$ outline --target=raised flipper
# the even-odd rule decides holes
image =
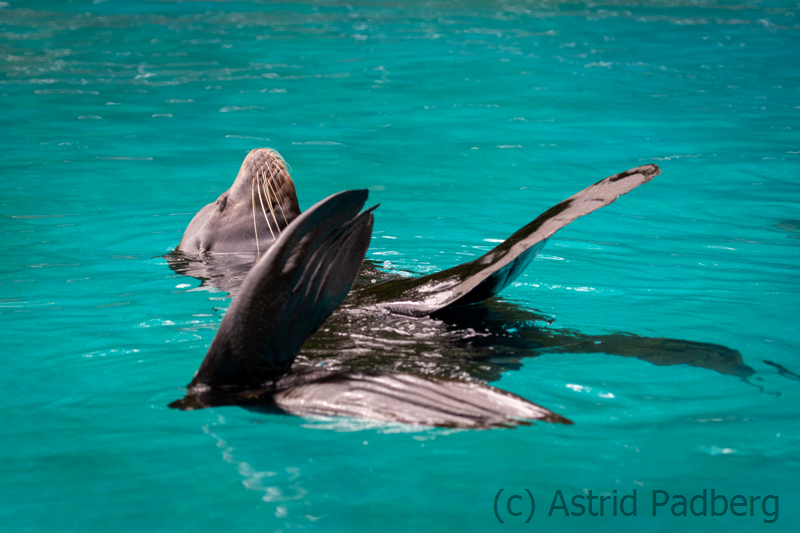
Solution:
[[[360,290],[358,296],[362,303],[375,305],[397,313],[413,316],[424,316],[449,306],[478,302],[497,294],[518,277],[555,232],[578,218],[614,202],[618,197],[651,180],[661,172],[657,165],[644,165],[604,179],[556,205],[522,228],[496,247],[478,259],[434,274],[376,284]]]
[[[484,384],[444,378],[392,372],[330,372],[319,369],[305,369],[277,380],[271,387],[247,390],[195,391],[169,405],[173,409],[193,410],[226,405],[237,405],[254,410],[286,413],[298,416],[338,416],[417,425],[479,429],[528,425],[534,420],[556,423],[573,424],[570,420],[513,394]]]
[[[339,192],[316,204],[289,224],[278,239],[256,263],[244,279],[224,318],[204,360],[188,387],[256,387],[279,377],[289,369],[302,344],[324,322],[347,295],[355,279],[369,244],[373,223],[372,208],[360,213],[368,194],[366,190]]]

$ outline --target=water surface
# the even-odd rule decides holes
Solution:
[[[2,257],[0,263],[2,461],[0,520],[7,531],[369,531],[522,529],[628,531],[794,530],[796,525],[800,395],[798,166],[800,13],[795,2],[654,1],[557,4],[553,2],[232,2],[10,1],[0,3],[0,154]],[[600,336],[619,332],[718,344],[739,352],[756,374],[746,380],[690,365],[657,366],[635,358],[599,354],[521,353],[522,366],[492,383],[569,417],[575,426],[540,424],[520,429],[473,432],[262,415],[231,406],[187,413],[168,409],[201,361],[229,300],[170,270],[161,256],[174,248],[194,212],[228,188],[248,150],[265,145],[277,149],[292,166],[302,209],[341,189],[369,188],[371,201],[380,203],[369,257],[393,271],[433,272],[474,258],[554,204],[607,175],[650,162],[662,167],[661,177],[558,233],[503,299],[551,321],[540,326]],[[780,496],[779,518],[768,525],[757,502],[754,516],[673,517],[666,506],[653,518],[649,500],[654,489],[692,497],[706,488],[728,496]],[[637,517],[546,516],[557,489],[565,495],[629,493],[638,490]],[[507,523],[499,525],[492,506],[496,493],[525,495],[525,487],[536,497],[537,508],[529,525],[500,509]]]

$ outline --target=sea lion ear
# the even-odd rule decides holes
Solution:
[[[575,220],[615,201],[618,197],[651,180],[662,171],[655,165],[644,165],[606,178],[550,208],[489,252],[475,260],[440,272],[421,277],[394,280],[368,287],[358,292],[363,304],[385,308],[393,312],[413,316],[425,316],[449,306],[462,305],[481,301],[497,294],[519,276],[555,232]]]
[[[316,331],[345,298],[353,284],[370,242],[375,206],[359,214],[369,194],[365,189],[337,193],[316,204],[289,224],[267,253],[258,260],[243,281],[225,316],[201,366],[189,387],[246,387],[259,386],[280,376],[288,370],[304,341]]]

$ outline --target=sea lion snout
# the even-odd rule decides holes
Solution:
[[[249,202],[254,198],[254,193],[261,189],[263,200],[268,197],[274,203],[286,201],[297,203],[297,198],[294,184],[289,172],[289,168],[282,157],[278,152],[268,148],[259,148],[250,151],[244,160],[234,183],[229,191],[233,197],[230,199],[238,202]]]
[[[293,181],[289,173],[288,166],[278,152],[267,148],[260,148],[251,151],[246,157],[232,186],[213,203],[206,206],[192,220],[177,249],[187,253],[216,252],[251,252],[254,244],[257,254],[261,254],[279,237],[282,231],[301,213]]]

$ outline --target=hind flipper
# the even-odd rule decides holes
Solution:
[[[604,179],[556,205],[516,232],[502,243],[478,259],[431,275],[390,281],[368,287],[359,292],[359,298],[366,304],[372,304],[400,314],[415,316],[424,316],[449,306],[478,302],[497,294],[519,276],[555,232],[578,218],[614,202],[618,197],[651,180],[661,172],[657,165],[644,165]]]
[[[288,413],[299,416],[338,416],[418,425],[480,429],[529,425],[531,420],[569,424],[573,423],[563,417],[514,394],[479,383],[412,374],[365,372],[338,372],[311,378],[303,375],[297,384],[291,384],[273,395],[273,404]],[[286,381],[292,380],[292,376],[287,376]]]
[[[201,366],[189,387],[255,387],[278,377],[289,369],[302,344],[324,322],[347,295],[354,281],[369,244],[373,223],[372,208],[359,214],[367,198],[367,190],[340,192],[321,201],[294,220],[248,273],[227,312]]]

